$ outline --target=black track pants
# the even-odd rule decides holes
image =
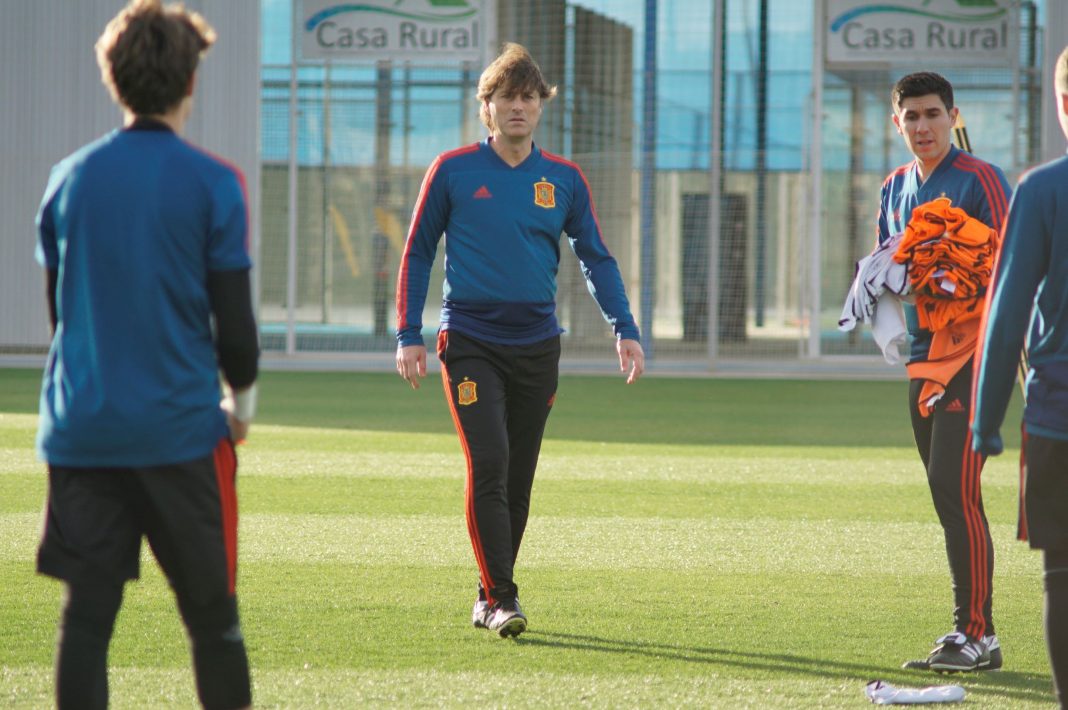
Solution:
[[[1055,693],[1061,708],[1068,708],[1068,549],[1057,549],[1044,551],[1044,576],[1045,596],[1044,621],[1047,646],[1053,677]]]
[[[512,573],[529,514],[530,495],[544,429],[557,389],[560,342],[558,336],[530,345],[503,345],[481,341],[451,330],[439,334],[438,349],[446,395],[467,462],[465,497],[467,523],[483,587],[490,601],[512,601],[518,593]]]
[[[954,594],[954,620],[956,629],[974,638],[995,633],[992,619],[991,598],[994,561],[993,547],[981,495],[980,477],[985,458],[972,450],[970,428],[972,366],[968,364],[948,383],[945,393],[929,417],[921,417],[917,405],[923,380],[910,381],[909,407],[916,444],[925,467],[934,505],[944,532]]]

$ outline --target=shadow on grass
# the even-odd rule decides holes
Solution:
[[[892,668],[786,654],[757,653],[705,646],[687,646],[620,640],[594,636],[530,630],[515,640],[515,644],[616,654],[640,658],[670,659],[688,663],[728,666],[784,674],[853,680],[859,678],[866,682],[878,678],[900,687],[923,687],[934,684],[958,684],[966,687],[969,693],[977,692],[1027,702],[1048,703],[1053,701],[1051,681],[1048,677],[1010,671],[1000,671],[987,673],[938,675]]]

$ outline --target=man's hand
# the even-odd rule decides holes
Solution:
[[[999,431],[993,434],[985,436],[978,436],[973,433],[972,444],[973,450],[986,456],[996,456],[1003,453],[1004,447],[1003,441]]]
[[[233,414],[228,411],[226,415],[232,441],[236,444],[244,443],[247,439],[251,422],[244,422],[236,418]]]
[[[644,352],[639,342],[631,339],[621,339],[616,342],[616,347],[619,358],[621,372],[629,372],[626,382],[630,384],[638,380],[644,371]]]
[[[225,412],[231,439],[235,444],[243,443],[247,438],[252,420],[255,413],[257,395],[255,384],[240,391],[234,392],[227,383],[224,387],[224,395],[220,405],[221,409]]]
[[[418,389],[420,385],[418,378],[426,377],[426,363],[427,353],[425,345],[416,345],[404,346],[398,345],[396,356],[396,365],[398,374],[409,383],[413,389]]]

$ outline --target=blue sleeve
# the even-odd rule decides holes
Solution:
[[[613,331],[618,338],[638,340],[640,336],[638,328],[631,313],[618,265],[604,244],[585,176],[576,168],[574,198],[564,226],[572,249],[578,258],[590,292],[598,304],[604,317],[613,326]]]
[[[886,209],[889,189],[891,184],[888,179],[883,185],[880,192],[880,198],[879,209],[877,219],[877,226],[876,235],[877,239],[876,246],[880,246],[886,243],[890,238],[888,222],[886,216]]]
[[[251,262],[248,251],[249,245],[248,212],[242,178],[237,174],[227,171],[226,176],[214,183],[211,194],[211,221],[208,245],[208,270],[215,271],[247,270],[251,268]]]
[[[435,258],[438,244],[448,222],[450,212],[446,177],[439,172],[442,160],[440,155],[429,168],[424,178],[414,210],[399,270],[396,297],[397,321],[397,339],[400,346],[419,345],[424,344],[422,336],[422,313],[428,291],[430,274]]]
[[[974,449],[984,454],[998,454],[1003,448],[1000,431],[1011,395],[1019,358],[1030,323],[1036,291],[1045,276],[1051,247],[1049,230],[1043,222],[1045,210],[1035,198],[1035,190],[1021,182],[1009,208],[1001,250],[992,280],[987,309],[982,321],[980,346],[977,354],[976,389],[972,427]]]
[[[40,206],[35,221],[37,232],[37,244],[35,252],[36,259],[40,265],[51,271],[59,268],[59,254],[56,236],[53,209],[53,203],[67,175],[67,170],[62,170],[58,165],[53,168]]]

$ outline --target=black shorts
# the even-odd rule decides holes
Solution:
[[[1029,434],[1024,436],[1023,468],[1021,475],[1021,489],[1019,535],[1020,539],[1029,541],[1031,548],[1068,550],[1068,466],[1068,441]]]
[[[190,462],[143,468],[89,468],[49,466],[49,489],[45,527],[37,558],[37,571],[76,584],[81,581],[122,583],[138,577],[142,535],[147,538],[153,552],[178,595],[206,603],[235,592],[237,539],[236,456],[232,442],[224,437],[211,455]]]

